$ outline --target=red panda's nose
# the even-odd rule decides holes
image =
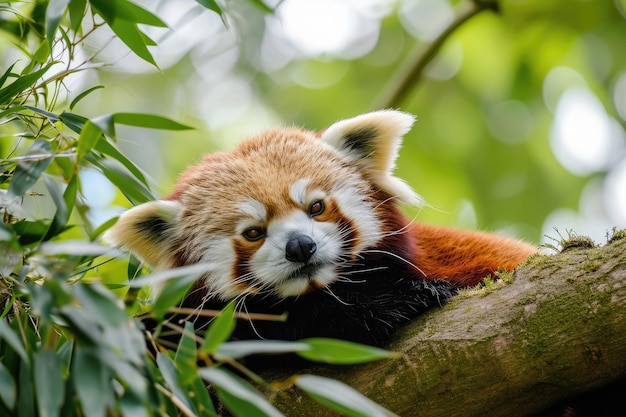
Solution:
[[[293,262],[299,262],[306,263],[316,251],[317,246],[313,239],[307,235],[298,235],[289,240],[286,245],[286,260]]]

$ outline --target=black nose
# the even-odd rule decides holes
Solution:
[[[299,262],[306,263],[316,251],[317,246],[313,239],[307,235],[298,235],[289,240],[286,245],[286,259],[292,262]]]

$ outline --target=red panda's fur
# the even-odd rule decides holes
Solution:
[[[206,272],[184,302],[185,306],[196,308],[222,308],[230,299],[240,299],[239,306],[249,312],[288,313],[287,323],[242,323],[234,334],[240,338],[256,337],[293,339],[312,336],[328,336],[383,345],[397,327],[431,306],[439,305],[459,288],[475,285],[487,276],[514,269],[537,249],[518,240],[490,234],[431,226],[409,221],[398,206],[398,202],[419,204],[420,199],[406,183],[392,175],[402,137],[415,120],[411,115],[395,111],[380,111],[337,122],[320,134],[296,128],[274,129],[245,141],[233,151],[208,155],[182,175],[172,194],[164,199],[140,205],[123,214],[106,236],[112,244],[124,246],[154,268],[161,269],[200,263],[206,265]]]

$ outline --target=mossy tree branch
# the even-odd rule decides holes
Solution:
[[[344,381],[401,416],[520,416],[538,412],[564,398],[626,378],[626,246],[626,239],[615,239],[603,247],[585,248],[570,248],[557,255],[537,255],[517,270],[511,283],[489,287],[460,295],[443,308],[422,316],[402,330],[390,348],[402,353],[402,359],[381,362],[350,368],[335,367],[317,368],[314,372]],[[303,410],[311,410],[310,416],[333,415],[314,403],[304,407],[302,403],[311,401],[295,391],[283,391],[276,398],[279,407],[290,415],[303,416]]]

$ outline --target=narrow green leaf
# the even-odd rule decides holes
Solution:
[[[196,0],[196,2],[208,9],[213,11],[219,15],[219,16],[223,16],[223,11],[221,7],[219,6],[215,0]]]
[[[33,61],[39,64],[44,64],[47,60],[50,55],[51,49],[50,42],[46,39],[44,39],[36,50],[33,55]]]
[[[14,172],[8,191],[9,197],[16,197],[25,194],[37,181],[45,169],[49,166],[52,161],[52,151],[50,143],[43,139],[36,139],[24,155],[39,157],[37,159],[29,161],[23,161],[19,162]]]
[[[1,119],[10,114],[16,113],[20,113],[21,112],[28,109],[26,106],[14,106],[8,108],[0,113],[0,119]]]
[[[13,229],[19,237],[19,243],[23,246],[31,244],[36,242],[40,242],[43,238],[49,229],[49,225],[45,222],[40,220],[34,221],[28,221],[20,221],[13,224]]]
[[[104,325],[116,328],[120,327],[129,319],[124,310],[124,306],[121,300],[97,284],[93,284],[77,284],[72,286],[72,291],[76,299],[81,305],[85,311],[89,312],[92,317],[98,322]]]
[[[15,380],[13,376],[1,361],[0,364],[0,399],[6,406],[9,410],[13,410],[16,402],[17,392]]]
[[[113,116],[115,123],[124,125],[148,128],[166,130],[188,130],[193,128],[164,117],[152,114],[130,113],[115,113]]]
[[[46,14],[45,18],[46,26],[46,36],[51,49],[53,40],[54,40],[56,30],[68,4],[70,0],[50,0],[46,9]]]
[[[148,186],[147,180],[139,168],[134,164],[121,152],[116,148],[113,144],[106,140],[102,140],[97,143],[95,147],[96,150],[118,161],[144,185]]]
[[[88,242],[81,240],[59,240],[61,241],[46,242],[39,246],[38,252],[44,255],[65,255],[88,256],[98,256],[109,255],[114,256],[121,253],[115,249],[93,242]]]
[[[48,70],[52,64],[49,64],[39,70],[20,77],[0,90],[0,104],[8,104],[17,96],[27,89],[33,86]]]
[[[86,155],[85,159],[89,160],[93,165],[101,169],[102,173],[115,185],[121,190],[131,203],[136,205],[154,200],[158,197],[142,183],[120,163],[116,161],[108,159],[104,159],[100,160],[95,158],[90,155]]]
[[[189,392],[193,392],[195,394],[194,403],[198,411],[198,415],[201,417],[218,417],[218,416],[206,385],[202,380],[196,371],[193,371],[189,377],[193,380],[187,385],[185,387]]]
[[[104,86],[102,85],[97,85],[95,86],[90,88],[84,91],[75,97],[72,101],[69,106],[70,110],[72,110],[81,100],[94,91],[100,89],[104,88]]]
[[[17,408],[18,408],[20,417],[25,416],[37,416],[35,406],[35,395],[33,382],[30,368],[23,360],[19,365],[19,375],[18,379],[19,383]]]
[[[177,278],[169,280],[162,288],[157,297],[152,305],[152,312],[157,317],[162,317],[167,313],[170,308],[177,306],[184,297],[190,290],[193,284],[196,282],[200,275],[199,273],[192,273],[192,274],[181,276]]]
[[[70,26],[72,31],[76,32],[80,27],[85,14],[86,4],[87,0],[70,0],[69,7]]]
[[[117,19],[116,20],[107,22],[113,31],[119,38],[123,42],[139,57],[158,68],[156,62],[147,47],[145,40],[145,36],[138,28],[136,24],[129,22],[125,20]]]
[[[118,404],[122,417],[149,417],[155,414],[148,414],[148,409],[138,396],[136,396],[132,391],[128,390],[124,392],[122,397],[118,399]]]
[[[0,77],[0,87],[2,87],[8,78],[11,73],[12,70],[15,65],[15,63],[9,66],[9,67]]]
[[[80,134],[82,129],[87,121],[89,120],[82,116],[72,113],[63,111],[59,116],[59,119],[68,127],[76,133]]]
[[[110,371],[93,349],[80,348],[75,350],[72,361],[71,374],[73,384],[84,413],[86,417],[104,417],[106,414],[106,407],[113,395],[112,388]]]
[[[96,117],[91,119],[92,123],[97,126],[101,129],[103,133],[112,138],[116,137],[113,115],[107,115]]]
[[[167,385],[175,397],[188,409],[196,413],[195,407],[194,406],[180,386],[179,381],[179,373],[171,359],[165,354],[161,352],[157,352],[157,365]]]
[[[221,368],[212,367],[210,368],[202,368],[198,370],[200,376],[206,381],[217,387],[219,397],[221,398],[228,409],[232,413],[237,417],[246,417],[250,416],[261,417],[279,417],[284,415],[273,406],[257,391],[248,383],[239,377]]]
[[[33,354],[34,364],[33,369],[34,375],[35,389],[37,401],[37,407],[39,412],[39,416],[46,417],[55,417],[59,415],[64,396],[65,386],[63,379],[62,372],[59,360],[55,352],[51,349],[44,349]]]
[[[56,212],[52,222],[43,240],[46,241],[56,236],[64,230],[68,222],[75,203],[77,191],[77,176],[74,176],[61,196],[60,191],[56,184],[51,178],[46,176],[44,180],[47,189],[56,207]]]
[[[357,391],[341,382],[329,378],[313,375],[305,374],[297,377],[295,385],[304,391],[314,399],[329,408],[345,416],[354,417],[397,417],[397,415],[377,404]]]
[[[217,359],[228,358],[237,360],[251,355],[262,354],[279,354],[299,352],[311,349],[307,343],[276,340],[243,340],[241,341],[233,341],[220,344],[215,350],[214,354]]]
[[[248,0],[248,1],[262,11],[268,13],[272,13],[275,11],[270,7],[262,0]]]
[[[192,380],[193,376],[196,372],[197,364],[197,347],[195,330],[192,322],[186,320],[184,330],[174,357],[174,361],[180,372],[180,382],[183,386],[189,384]]]
[[[27,105],[25,107],[31,110],[36,113],[40,114],[46,117],[52,121],[53,122],[55,122],[59,120],[59,115],[36,107]]]
[[[88,120],[84,125],[82,129],[78,140],[77,153],[77,162],[79,162],[87,153],[91,151],[103,135],[103,131],[97,126],[95,124]]]
[[[208,264],[200,263],[192,265],[169,269],[153,273],[134,280],[128,284],[130,288],[140,288],[149,285],[153,285],[176,279],[180,279],[180,277],[189,276],[193,276],[197,279],[204,273],[207,271]]]
[[[160,27],[168,27],[160,18],[143,8],[126,0],[91,0],[90,2],[99,12],[103,12],[105,20],[110,20],[115,21],[121,19],[133,23],[137,23]]]
[[[53,291],[51,291],[54,284],[49,284],[50,282],[54,282],[54,280],[47,280],[45,285],[37,285],[29,281],[25,282],[30,294],[30,302],[33,313],[44,323],[48,323],[52,314],[54,306]]]
[[[113,217],[103,223],[94,230],[89,237],[89,241],[94,241],[100,237],[103,233],[116,223],[117,219],[117,217]]]
[[[220,313],[218,316],[213,319],[206,333],[201,347],[201,351],[209,354],[214,352],[217,348],[220,345],[229,339],[236,326],[235,309],[236,301],[231,301]]]
[[[325,363],[336,364],[357,364],[395,357],[395,353],[374,347],[341,340],[319,338],[303,339],[299,342],[305,343],[311,348],[297,352],[298,355],[308,360]]]

